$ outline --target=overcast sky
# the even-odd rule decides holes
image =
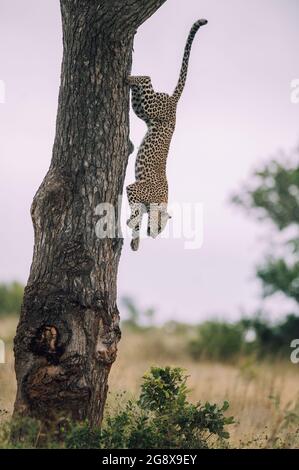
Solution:
[[[265,247],[261,239],[266,233],[266,228],[259,225],[229,204],[230,193],[240,188],[252,170],[280,149],[291,150],[299,141],[299,105],[292,104],[290,98],[290,82],[299,76],[299,0],[168,0],[160,10],[139,29],[135,39],[133,73],[151,76],[156,91],[172,92],[177,81],[186,37],[193,22],[200,18],[208,18],[209,24],[200,30],[194,42],[186,87],[178,108],[177,125],[168,160],[170,202],[202,203],[204,211],[204,240],[201,249],[185,250],[184,240],[152,239],[142,240],[140,251],[133,254],[126,239],[120,265],[119,278],[119,296],[131,294],[143,307],[156,306],[160,320],[175,319],[198,321],[215,315],[236,319],[242,311],[252,312],[260,303],[260,286],[254,279],[254,267]],[[0,223],[0,281],[16,279],[26,283],[32,258],[33,232],[29,211],[32,199],[50,164],[54,134],[62,50],[59,0],[0,0],[0,78],[6,85],[6,100],[0,107],[1,196]],[[144,124],[132,115],[131,122],[131,138],[137,148],[145,132]],[[270,305],[276,316],[290,306],[279,296]],[[130,158],[126,184],[134,181],[135,152]]]

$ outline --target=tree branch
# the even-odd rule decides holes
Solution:
[[[120,19],[124,19],[124,23],[128,26],[132,27],[133,24],[136,29],[159,9],[167,0],[113,0],[112,3],[118,10],[122,14]],[[110,6],[111,4],[111,0],[107,0]]]
[[[161,7],[167,0],[79,0],[60,0],[63,19],[71,18],[73,13],[80,14],[84,14],[84,18],[88,20],[88,26],[93,28],[95,34],[101,34],[105,33],[110,38],[120,39],[126,35],[134,34],[139,26],[143,23]]]

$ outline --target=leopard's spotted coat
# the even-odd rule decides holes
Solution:
[[[180,75],[178,83],[172,96],[165,93],[158,93],[153,90],[150,76],[130,76],[128,80],[132,90],[132,106],[135,114],[147,124],[148,130],[142,142],[137,155],[135,167],[136,182],[126,187],[127,194],[131,210],[131,216],[127,223],[133,231],[133,238],[131,244],[132,249],[136,251],[139,245],[139,233],[142,217],[145,212],[149,213],[148,225],[148,235],[155,237],[164,229],[169,218],[167,211],[168,195],[168,186],[166,174],[166,162],[172,137],[175,129],[177,104],[184,88],[187,75],[188,65],[192,43],[198,29],[208,22],[205,20],[198,20],[192,27],[186,43]]]

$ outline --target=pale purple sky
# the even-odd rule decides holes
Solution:
[[[200,30],[194,42],[186,88],[178,108],[177,125],[171,148],[168,165],[170,202],[201,202],[204,207],[204,243],[200,250],[185,250],[183,240],[142,240],[140,252],[132,253],[126,240],[120,264],[119,279],[119,295],[131,295],[143,306],[157,306],[160,320],[175,319],[198,321],[215,315],[236,319],[242,310],[251,311],[260,304],[260,286],[254,279],[254,267],[265,247],[260,240],[266,229],[246,217],[228,203],[229,195],[241,186],[251,171],[279,149],[291,150],[299,141],[299,105],[292,104],[290,98],[290,82],[299,76],[299,0],[168,0],[164,6],[138,30],[135,41],[133,74],[151,75],[155,89],[171,93],[177,81],[186,37],[193,22],[199,18],[208,18],[209,24]],[[6,83],[6,103],[0,105],[1,198],[0,219],[0,281],[16,279],[26,282],[32,257],[33,233],[29,211],[32,199],[49,166],[54,136],[62,48],[59,0],[0,0],[0,79]],[[132,114],[131,136],[136,148],[140,143],[146,127]],[[269,304],[276,316],[290,306],[279,296]],[[132,182],[135,153],[130,158],[125,184]]]

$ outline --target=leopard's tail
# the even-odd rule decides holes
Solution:
[[[208,23],[208,21],[204,19],[201,19],[194,23],[191,29],[186,42],[183,58],[180,74],[179,80],[174,92],[173,97],[178,101],[183,91],[185,85],[187,74],[189,60],[192,44],[195,36],[200,27]]]

